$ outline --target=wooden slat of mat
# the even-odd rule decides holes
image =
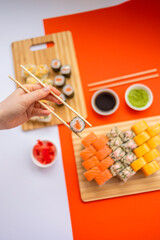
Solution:
[[[89,182],[86,179],[83,174],[85,171],[82,165],[83,160],[81,158],[79,153],[83,148],[81,142],[82,141],[72,134],[72,137],[75,157],[78,176],[79,185],[81,197],[82,201],[87,202],[91,201],[104,199],[121,196],[146,192],[152,191],[160,189],[160,171],[146,178],[141,172],[136,173],[132,178],[125,183],[121,182],[116,176],[110,180],[105,184],[103,186],[99,187],[95,181]],[[98,135],[105,134],[115,125],[123,131],[131,128],[132,125],[136,122],[140,120],[139,120],[129,121],[112,124],[101,126],[85,129],[81,135],[83,137],[87,135],[88,133],[92,131]],[[147,121],[148,125],[152,125],[160,121],[160,116],[157,116],[144,119]],[[156,159],[160,162],[160,157]]]
[[[87,117],[87,113],[86,108],[81,82],[79,71],[77,63],[75,51],[72,38],[71,32],[65,31],[66,32],[61,32],[30,39],[18,41],[12,43],[12,50],[14,63],[15,75],[16,79],[22,83],[25,83],[24,79],[21,76],[21,71],[20,64],[24,65],[25,64],[36,64],[34,65],[42,64],[46,64],[50,67],[51,61],[53,58],[57,58],[61,60],[62,64],[70,64],[72,71],[70,79],[66,79],[66,84],[70,84],[73,86],[75,93],[74,97],[70,99],[67,99],[67,103],[78,112],[85,118]],[[29,121],[23,124],[22,127],[23,130],[30,130],[43,127],[52,125],[61,124],[60,121],[53,116],[51,123],[44,123]],[[62,118],[67,122],[70,122],[73,117],[75,117],[75,114],[65,106],[58,107],[54,103],[55,112]],[[31,51],[29,47],[39,44],[48,43],[53,42],[55,46],[44,49],[35,51]],[[56,74],[50,69],[50,77],[53,79]]]

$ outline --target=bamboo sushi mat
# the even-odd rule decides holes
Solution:
[[[77,111],[85,118],[87,117],[87,113],[84,98],[79,71],[71,32],[67,31],[57,33],[25,40],[13,42],[12,47],[13,58],[14,62],[15,76],[17,80],[24,84],[25,82],[21,75],[21,71],[20,64],[24,65],[27,64],[33,64],[37,65],[42,64],[46,64],[49,68],[51,64],[51,59],[58,58],[62,63],[62,65],[68,64],[71,65],[71,77],[68,79],[66,79],[66,84],[72,84],[75,93],[73,98],[67,99],[67,103],[74,109]],[[59,120],[53,116],[51,122],[47,123],[40,122],[36,121],[31,121],[25,122],[22,126],[22,130],[30,130],[47,126],[53,126],[51,125],[62,124]],[[75,117],[75,114],[65,106],[60,106],[60,107],[55,104],[53,104],[55,111],[64,121],[69,122]],[[31,51],[30,47],[42,44],[46,44],[47,43],[51,43],[54,45],[47,48],[39,50]],[[55,74],[50,67],[50,79],[54,79]]]
[[[83,161],[80,156],[80,152],[83,148],[82,144],[80,139],[72,135],[74,152],[75,157],[78,176],[80,192],[82,201],[86,202],[122,196],[152,191],[160,189],[160,171],[146,178],[140,171],[135,174],[131,179],[124,183],[116,177],[114,177],[102,186],[98,186],[96,182],[88,182],[84,176],[85,169],[82,165]],[[91,131],[98,135],[103,135],[110,131],[113,126],[116,126],[123,131],[130,129],[135,124],[135,120],[123,122],[105,125],[86,129],[81,135],[84,137]],[[156,116],[158,117],[153,117],[145,119],[149,126],[150,126],[158,122],[160,123],[160,116]],[[160,157],[156,159],[160,162]]]

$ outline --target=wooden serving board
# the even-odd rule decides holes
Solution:
[[[78,138],[72,134],[72,138],[75,157],[78,176],[80,192],[82,201],[86,202],[116,197],[152,191],[160,189],[160,171],[146,178],[140,171],[138,172],[125,183],[120,180],[116,177],[114,177],[102,186],[98,186],[95,181],[90,181],[92,182],[87,181],[83,174],[85,170],[82,165],[83,161],[80,156],[80,152],[83,148],[81,143],[81,139]],[[106,134],[114,126],[116,126],[123,131],[131,128],[138,120],[122,122],[111,124],[90,128],[85,129],[81,135],[83,139],[89,132],[93,131],[96,135]],[[155,117],[151,117],[145,119],[148,125],[152,125],[160,121],[160,115]],[[156,159],[160,162],[160,157]]]
[[[67,99],[67,103],[78,112],[85,118],[87,117],[86,104],[85,106],[84,96],[81,83],[79,71],[72,38],[71,32],[65,31],[66,32],[61,32],[34,38],[20,41],[12,42],[12,48],[13,58],[14,64],[15,76],[17,80],[24,84],[25,82],[21,75],[21,71],[20,64],[24,65],[25,64],[33,64],[37,65],[42,64],[47,64],[50,68],[52,58],[56,58],[60,59],[63,65],[67,64],[71,65],[71,78],[67,79],[66,84],[70,84],[73,86],[75,93],[73,98]],[[22,127],[23,130],[28,130],[59,124],[61,124],[61,122],[53,116],[51,123],[44,123],[29,121],[23,124]],[[65,106],[61,106],[59,107],[54,104],[55,112],[62,118],[67,122],[70,122],[73,117],[75,117],[75,114]],[[34,51],[30,50],[31,46],[40,45],[40,44],[50,43],[54,46],[43,49]],[[55,74],[51,68],[50,69],[50,78],[54,79]]]

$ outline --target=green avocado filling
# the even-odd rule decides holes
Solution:
[[[141,89],[133,89],[129,92],[128,96],[128,100],[130,103],[131,104],[135,107],[139,108],[143,107],[147,104],[149,99],[148,94],[145,90]]]

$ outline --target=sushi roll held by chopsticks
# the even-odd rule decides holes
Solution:
[[[85,127],[85,123],[81,118],[77,117],[76,117],[72,119],[70,123],[70,127],[73,132],[78,133],[83,131]]]

